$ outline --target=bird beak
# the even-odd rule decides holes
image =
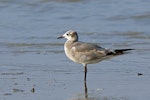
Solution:
[[[65,37],[64,36],[60,36],[56,39],[60,39]]]

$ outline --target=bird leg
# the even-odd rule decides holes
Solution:
[[[84,73],[85,73],[84,77],[84,81],[86,81],[87,71],[87,65],[85,65],[84,68]]]

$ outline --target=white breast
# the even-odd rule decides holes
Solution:
[[[75,48],[69,49],[68,48],[65,44],[64,46],[64,50],[67,57],[71,60],[75,62],[77,62],[71,52],[72,49],[76,49]]]

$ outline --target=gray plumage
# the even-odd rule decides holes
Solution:
[[[99,62],[105,59],[107,59],[117,55],[123,54],[125,50],[126,51],[131,50],[133,49],[123,49],[111,50],[104,48],[103,48],[98,45],[93,43],[89,43],[78,41],[78,35],[76,31],[70,30],[68,31],[63,35],[59,37],[58,38],[58,39],[62,38],[66,38],[67,40],[64,45],[64,48],[66,56],[71,60],[78,63],[82,64],[85,68],[85,75],[84,80],[86,81],[87,65],[88,64],[98,63]]]

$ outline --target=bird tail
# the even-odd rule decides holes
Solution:
[[[134,49],[115,49],[117,50],[110,51],[106,54],[109,55],[120,55],[125,53],[127,51],[132,50]]]
[[[117,49],[115,50],[114,51],[114,55],[118,55],[123,54],[126,52],[124,51],[134,50],[132,49]]]

